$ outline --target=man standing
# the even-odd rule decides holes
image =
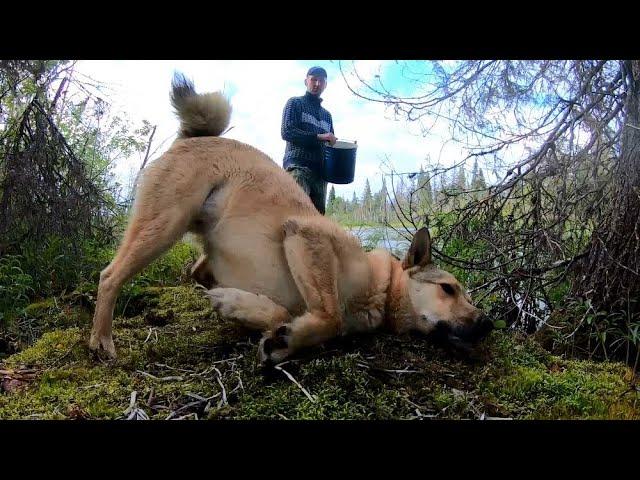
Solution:
[[[323,101],[320,97],[326,87],[327,81],[327,74],[324,68],[318,67],[312,67],[307,73],[305,80],[306,92],[304,96],[291,98],[287,101],[283,114],[281,133],[282,138],[287,142],[283,162],[284,169],[292,175],[309,196],[319,212],[324,216],[327,190],[327,182],[322,179],[321,172],[325,141],[332,145],[336,143],[331,114],[320,105]]]

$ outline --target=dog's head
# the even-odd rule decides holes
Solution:
[[[424,334],[436,334],[435,336],[445,339],[457,346],[463,347],[476,343],[485,337],[493,327],[493,323],[484,316],[482,311],[474,306],[468,293],[453,275],[436,267],[431,260],[431,240],[427,228],[422,228],[415,235],[408,251],[402,262],[405,290],[405,299],[406,311],[401,320],[400,329],[418,331]]]

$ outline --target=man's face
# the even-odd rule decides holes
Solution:
[[[305,85],[308,92],[314,95],[319,96],[321,95],[326,87],[327,82],[325,77],[320,75],[316,76],[317,75],[308,75],[305,80]]]

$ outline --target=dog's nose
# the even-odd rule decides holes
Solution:
[[[484,330],[488,331],[493,329],[494,327],[494,323],[495,322],[482,313],[479,319],[479,324],[483,330]]]
[[[478,316],[476,320],[476,324],[484,329],[492,329],[493,327],[493,321],[489,318],[486,316],[484,312],[481,312],[479,316]]]

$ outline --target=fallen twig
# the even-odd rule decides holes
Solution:
[[[187,391],[186,396],[187,396],[191,397],[196,399],[197,400],[204,401],[208,400],[204,397],[203,397],[200,395],[188,392]]]
[[[212,362],[212,364],[215,364],[227,362],[237,360],[244,357],[242,356],[244,355],[238,355],[240,356],[224,359]]]
[[[158,377],[149,373],[139,370],[137,370],[137,373],[139,373],[146,377],[150,378],[153,380],[162,382],[179,381],[183,381],[184,377],[180,376],[176,376]]]
[[[177,368],[178,367],[173,367],[169,365],[160,363],[154,363],[154,365],[163,368],[167,368],[172,370],[176,370],[184,372],[193,372],[193,370]]]
[[[136,406],[137,391],[133,390],[131,394],[129,407],[125,410],[124,414],[127,420],[148,420],[150,419],[144,410]]]
[[[127,420],[150,420],[149,416],[146,413],[143,409],[136,407],[127,418]]]
[[[498,417],[486,416],[484,413],[480,416],[479,420],[513,420],[513,418],[509,417]]]
[[[295,379],[290,373],[285,370],[279,365],[273,367],[278,370],[283,372],[294,384],[298,386],[311,402],[316,402],[316,398],[313,396],[298,382]]]
[[[425,372],[416,370],[408,370],[408,366],[404,369],[386,369],[372,366],[362,362],[356,362],[356,365],[360,367],[370,369],[370,370],[381,371],[389,373],[405,374],[406,373],[414,373],[425,374]]]
[[[147,406],[151,407],[155,401],[155,389],[152,385],[150,391],[146,404],[147,404]]]
[[[146,344],[149,339],[150,338],[152,333],[153,333],[153,328],[150,327],[149,330],[149,332],[146,338],[143,343],[144,344]]]
[[[136,401],[137,393],[135,390],[131,392],[130,401],[129,407],[125,410],[124,415],[127,415],[134,409]]]
[[[218,375],[217,380],[222,389],[222,397],[218,405],[218,408],[222,406],[223,405],[228,404],[227,399],[226,390],[221,380],[222,375],[218,369],[214,367]]]
[[[197,413],[194,412],[177,418],[174,420],[183,420],[191,416],[194,416],[195,420],[198,420],[198,416]]]
[[[171,416],[170,417],[174,416],[183,411],[189,408],[197,406],[205,402],[209,402],[212,399],[220,395],[220,393],[218,393],[208,398],[201,397],[195,401],[186,404],[174,411],[173,411]],[[190,396],[195,396],[192,394],[187,394]]]
[[[104,385],[104,383],[98,383],[94,384],[85,386],[79,387],[79,389],[86,389],[95,388]]]
[[[208,367],[204,371],[197,373],[199,372],[190,373],[189,376],[192,377],[204,377],[214,370],[215,367]]]
[[[409,417],[413,419],[416,418],[434,418],[438,415],[436,414],[426,414],[421,411],[421,408],[426,408],[419,405],[415,403],[408,398],[403,396],[402,398],[408,403],[413,406],[415,407],[416,416],[411,417]]]

